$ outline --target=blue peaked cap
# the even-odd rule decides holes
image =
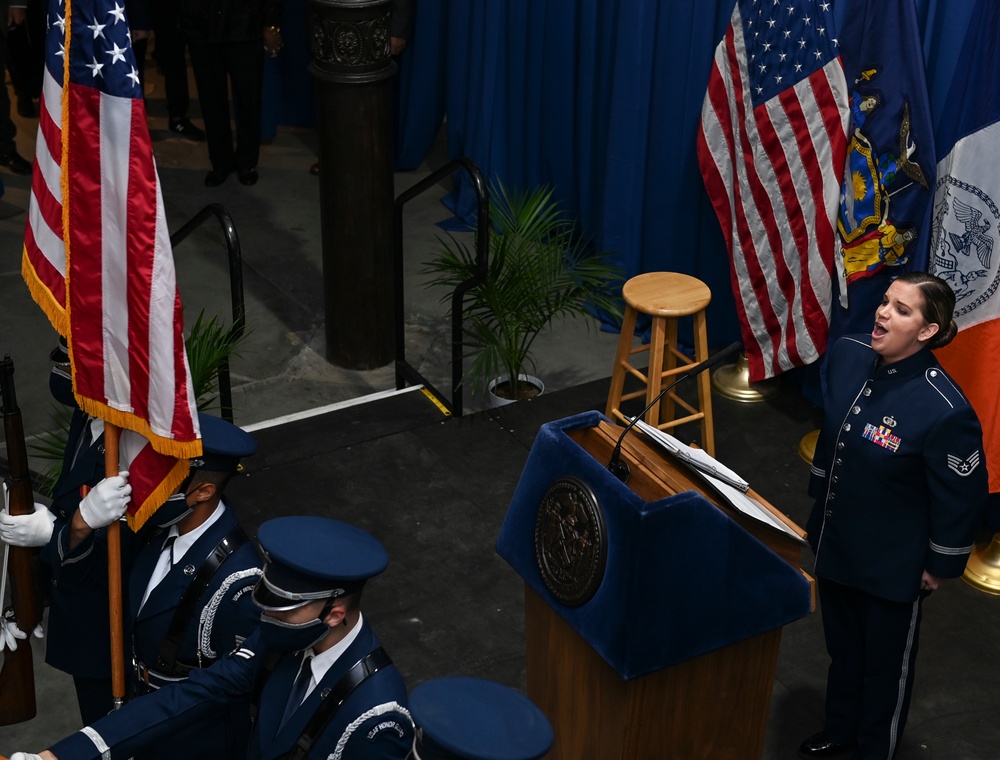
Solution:
[[[544,755],[553,746],[554,732],[542,711],[520,692],[492,681],[468,677],[444,677],[425,682],[414,689],[409,696],[409,710],[418,730],[417,747],[421,760],[534,760]]]
[[[218,417],[199,412],[198,416],[201,435],[203,452],[202,456],[191,459],[191,470],[200,470],[222,472],[236,472],[242,459],[252,456],[257,450],[257,444],[253,436],[236,426]]]
[[[360,589],[367,579],[381,573],[388,565],[388,554],[378,540],[360,528],[329,518],[310,516],[285,516],[266,521],[258,528],[257,539],[265,558],[264,575],[253,596],[266,608],[287,608],[314,598],[346,595]]]

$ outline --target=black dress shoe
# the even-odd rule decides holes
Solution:
[[[0,165],[4,166],[10,169],[13,173],[21,175],[30,175],[32,172],[32,163],[20,156],[15,150],[11,150],[10,152],[0,153]]]
[[[854,743],[837,743],[829,740],[824,732],[820,732],[803,741],[798,750],[799,757],[808,760],[815,758],[833,758],[842,756],[854,750],[856,746]]]
[[[225,171],[219,171],[213,169],[206,174],[204,181],[205,186],[210,187],[215,187],[224,183],[231,172]]]
[[[204,131],[198,127],[185,117],[180,119],[171,119],[169,122],[169,131],[190,140],[199,142],[204,141],[206,137]]]
[[[258,173],[256,169],[251,169],[249,170],[240,170],[238,173],[238,179],[241,184],[248,186],[252,186],[258,181],[259,177]]]

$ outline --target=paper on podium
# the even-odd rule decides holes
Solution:
[[[684,462],[721,496],[733,508],[750,517],[778,529],[802,543],[802,538],[757,500],[748,494],[749,483],[732,470],[701,449],[686,445],[673,436],[639,419],[635,424],[638,429],[680,461]]]

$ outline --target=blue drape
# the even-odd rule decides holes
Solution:
[[[711,341],[716,346],[739,338],[730,279],[730,267],[721,232],[702,185],[695,154],[695,136],[715,46],[725,32],[733,7],[730,0],[416,0],[413,35],[399,62],[396,138],[396,169],[417,168],[433,144],[446,117],[449,158],[468,157],[480,166],[486,176],[519,187],[549,183],[600,249],[616,251],[627,274],[666,269],[693,274],[709,284],[714,296],[708,312]],[[944,104],[974,0],[914,0],[919,21],[934,125],[947,118]],[[447,203],[459,219],[473,220],[475,207],[470,184],[459,173],[456,191]],[[304,61],[287,64],[297,70],[291,88],[312,87]],[[850,0],[833,1],[839,27],[843,26]],[[282,73],[282,93],[289,75]]]

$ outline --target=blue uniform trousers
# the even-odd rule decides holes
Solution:
[[[827,684],[825,730],[829,739],[838,743],[858,743],[856,760],[891,760],[906,723],[914,677],[923,596],[912,602],[897,602],[883,599],[854,588],[820,578],[818,584],[827,649],[831,658]]]

